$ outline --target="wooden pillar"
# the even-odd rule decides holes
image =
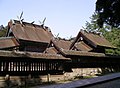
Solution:
[[[18,62],[18,71],[20,71],[20,62]]]
[[[40,63],[38,61],[38,71],[40,71]]]
[[[36,66],[37,71],[39,71],[39,63],[37,61]]]
[[[49,62],[46,62],[46,70],[48,74],[49,72]]]
[[[47,74],[47,82],[50,82],[50,78],[49,67],[49,62],[47,60],[46,64],[46,68]]]
[[[0,71],[1,73],[2,64],[1,60],[0,63]]]
[[[29,72],[31,72],[31,62],[27,63],[29,64]]]
[[[15,63],[15,71],[17,71],[17,60]]]
[[[26,65],[25,67],[26,63],[24,60],[23,64],[24,63],[23,67],[24,65],[24,71],[26,71]]]
[[[4,65],[5,65],[5,71],[8,72],[9,64],[9,62],[7,60]]]
[[[50,74],[48,72],[47,77],[47,82],[50,82]]]
[[[65,74],[65,71],[63,71],[63,77],[65,82],[65,76],[66,78]]]
[[[43,71],[43,62],[41,62],[41,71]]]
[[[5,71],[5,62],[3,60],[2,65],[2,71]]]
[[[33,62],[31,62],[31,71],[33,71]]]

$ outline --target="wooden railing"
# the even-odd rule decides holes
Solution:
[[[36,74],[40,75],[41,73],[41,75],[48,74],[55,74],[62,73],[63,71],[63,62],[58,60],[49,60],[45,59],[41,60],[42,59],[34,59],[33,57],[31,61],[31,58],[12,58],[14,57],[10,58],[11,57],[7,58],[2,58],[1,56],[0,61],[0,75],[7,75],[5,74],[14,75],[27,75],[31,74],[32,75]]]

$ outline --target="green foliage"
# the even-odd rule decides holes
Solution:
[[[108,51],[107,49],[108,54],[109,53],[119,54],[120,56],[120,29],[116,28],[112,28],[110,32],[106,32],[104,35],[105,38],[110,41],[113,45],[117,47],[118,48],[114,50],[110,50]]]
[[[99,28],[99,25],[97,24],[98,14],[94,13],[90,19],[91,19],[91,22],[86,22],[86,26],[84,28],[85,30],[90,31],[101,32],[104,37],[112,44],[116,47],[118,48],[114,50],[112,49],[106,49],[106,53],[109,54],[119,54],[120,56],[120,29],[118,28],[111,27],[110,25],[104,24],[102,28]]]
[[[120,14],[120,10],[119,12],[120,6],[120,0],[97,0],[96,3],[96,11],[99,15],[99,18],[97,20],[99,26],[102,27],[104,23],[112,26],[113,27],[120,27],[120,16],[119,18]]]
[[[4,27],[0,30],[0,37],[5,37],[7,31],[7,27],[8,26]]]
[[[90,17],[91,21],[91,22],[86,21],[86,27],[84,29],[88,31],[95,31],[99,30],[99,25],[98,27],[97,21],[98,15],[95,13]]]

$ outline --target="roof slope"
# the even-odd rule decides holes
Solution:
[[[104,55],[106,54],[102,53],[88,52],[87,50],[91,50],[92,48],[88,46],[83,42],[78,42],[82,44],[78,44],[79,48],[82,49],[83,49],[83,51],[81,50],[82,51],[70,50],[71,41],[60,39],[58,40],[56,39],[52,40],[54,48],[60,53],[64,56],[96,56],[94,57],[106,56]],[[86,52],[85,50],[86,48]],[[52,47],[52,49],[53,49],[53,48]]]
[[[81,42],[75,43],[75,46],[78,50],[83,51],[91,51],[93,49],[91,47],[87,45],[84,41],[79,41]]]
[[[73,47],[76,42],[82,37],[84,41],[85,40],[86,41],[91,45],[96,48],[98,46],[109,48],[117,48],[115,47],[108,41],[102,36],[98,35],[98,34],[90,32],[89,33],[83,30],[79,32],[76,38],[71,45],[70,49],[72,47]]]
[[[71,41],[62,39],[56,39],[52,40],[52,41],[57,48],[59,48],[69,50],[71,43]]]
[[[65,55],[66,55],[70,56],[68,55],[73,56],[90,56],[101,57],[105,57],[105,54],[103,53],[97,53],[93,52],[81,51],[68,50],[61,50],[61,52]]]
[[[14,36],[18,39],[26,40],[30,41],[41,42],[45,42],[49,43],[51,39],[53,36],[51,32],[48,28],[48,27],[43,28],[42,26],[38,25],[25,22],[24,21],[22,25],[19,21],[14,20],[14,25],[12,21],[9,22],[10,29],[12,30]]]
[[[40,53],[32,52],[25,52],[15,51],[17,52],[11,51],[5,51],[1,50],[0,53],[0,57],[21,57],[23,58],[24,57],[32,59],[34,58],[39,59],[43,59],[56,60],[70,60],[70,58],[66,58],[60,55],[55,54],[57,55],[49,54]],[[18,58],[16,58],[16,59],[17,59]]]
[[[91,33],[89,33],[81,31],[80,33],[82,37],[83,36],[85,38],[87,38],[85,39],[93,43],[94,45],[99,46],[107,47],[111,48],[115,48],[112,44],[103,37],[97,34]]]
[[[19,43],[15,40],[17,39],[10,37],[12,38],[8,37],[10,38],[6,37],[4,38],[0,38],[0,49],[4,49],[11,48],[18,46],[19,46]]]
[[[45,52],[45,53],[50,54],[57,54],[58,51],[53,47],[50,47],[46,49]]]

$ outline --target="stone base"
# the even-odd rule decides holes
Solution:
[[[69,80],[73,80],[77,77],[88,76],[96,76],[94,75],[99,74],[100,70],[101,72],[100,68],[75,68],[77,69],[72,69],[73,72],[66,72],[62,75],[52,75],[46,76],[48,75],[33,77],[30,76],[32,75],[26,76],[28,77],[24,76],[10,76],[9,80],[7,81],[4,80],[8,78],[2,77],[0,77],[0,87],[13,86],[23,86],[27,84],[28,85],[35,85],[40,84],[44,82],[49,82],[47,81],[52,82],[57,82],[64,81],[62,82]]]

